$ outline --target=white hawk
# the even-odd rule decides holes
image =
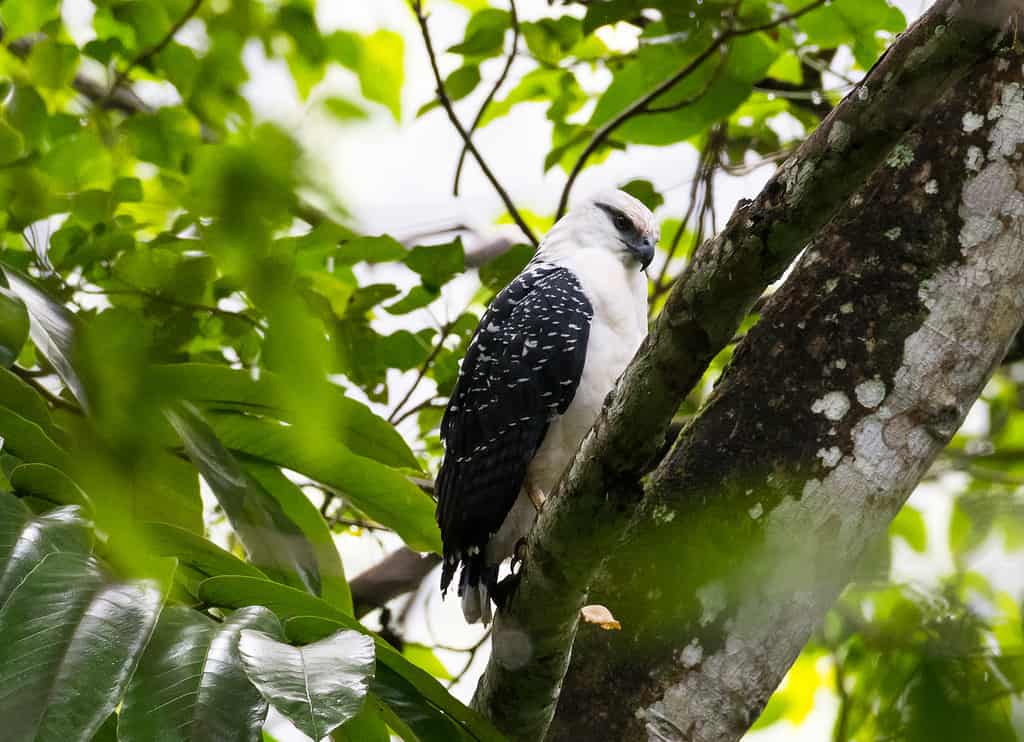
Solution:
[[[547,233],[529,264],[495,298],[483,316],[462,363],[458,380],[440,426],[446,453],[436,483],[438,498],[437,517],[443,541],[442,591],[446,590],[460,564],[462,568],[458,588],[465,620],[490,622],[499,566],[531,528],[545,494],[552,490],[596,419],[605,398],[643,340],[647,330],[647,282],[644,270],[652,260],[659,231],[653,215],[641,202],[620,190],[600,194],[573,208]]]

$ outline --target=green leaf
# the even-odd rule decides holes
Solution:
[[[265,370],[255,380],[249,372],[212,364],[187,363],[151,367],[150,379],[172,400],[186,400],[207,407],[239,406],[250,411],[273,415],[290,422],[297,422],[288,402],[292,396],[287,379]],[[328,434],[356,454],[396,467],[419,468],[415,458],[407,445],[394,428],[361,403],[347,397],[341,388],[331,385],[326,388],[321,403],[329,409],[335,426]]]
[[[19,496],[29,495],[49,502],[56,506],[69,505],[79,507],[84,514],[92,514],[94,510],[92,501],[80,487],[69,476],[59,469],[44,463],[27,463],[16,466],[10,474],[11,485]]]
[[[336,96],[332,96],[323,100],[322,104],[329,114],[339,121],[346,122],[364,120],[368,118],[368,114],[361,106],[346,99]]]
[[[336,254],[337,260],[351,264],[362,261],[370,263],[376,263],[400,260],[405,257],[407,252],[404,246],[393,238],[387,235],[357,237],[339,244]]]
[[[264,633],[247,629],[242,631],[239,649],[246,675],[272,705],[312,739],[319,740],[346,721],[354,717],[362,707],[374,670],[374,643],[369,637],[354,631],[343,630],[312,644],[296,648],[278,641]]]
[[[797,26],[807,34],[807,43],[823,48],[833,48],[846,44],[852,45],[857,64],[863,69],[869,69],[885,46],[878,36],[879,31],[901,32],[907,24],[901,11],[884,0],[834,0],[825,5],[803,15],[797,19]],[[794,10],[805,5],[804,0],[786,0],[787,7]]]
[[[51,439],[42,428],[7,408],[0,406],[0,435],[3,439],[3,450],[12,453],[24,461],[48,464],[59,469],[64,469],[70,464],[67,452]]]
[[[487,57],[499,54],[502,50],[505,33],[510,25],[510,15],[508,11],[487,7],[473,14],[468,23],[466,28],[463,42],[448,49],[449,52],[473,57]]]
[[[28,60],[28,69],[33,82],[40,87],[56,90],[68,86],[74,78],[78,66],[79,56],[78,48],[71,44],[66,44],[47,38],[33,45]]]
[[[0,365],[9,368],[17,358],[28,336],[29,330],[29,316],[24,304],[18,296],[9,289],[0,287]]]
[[[23,137],[20,133],[5,122],[0,119],[0,165],[7,165],[17,160],[25,154],[25,145]]]
[[[66,742],[88,742],[116,707],[157,620],[162,601],[160,589],[154,581],[109,582],[93,558],[77,553],[54,553],[45,557],[11,594],[0,613],[0,688],[6,690],[0,700],[0,714],[4,715],[4,739],[13,742],[54,739]]]
[[[5,108],[6,119],[22,136],[28,149],[34,150],[40,147],[46,136],[49,120],[46,105],[37,91],[32,86],[24,84],[17,84]]]
[[[297,524],[312,545],[315,553],[322,586],[321,598],[349,615],[353,612],[352,598],[338,549],[332,534],[319,510],[313,505],[303,491],[283,474],[278,468],[259,461],[244,461],[243,466],[252,477],[279,502],[286,515]]]
[[[460,67],[451,73],[445,80],[445,88],[450,100],[454,101],[462,99],[472,92],[481,81],[480,69],[478,65],[471,64]]]
[[[533,246],[524,244],[514,246],[509,250],[484,264],[479,271],[481,281],[487,288],[496,293],[505,287],[527,264],[534,254]]]
[[[923,553],[927,547],[927,528],[922,514],[917,510],[908,506],[904,506],[890,525],[890,535],[902,537],[913,550]]]
[[[385,105],[397,121],[401,118],[401,92],[404,74],[404,40],[400,34],[386,30],[379,30],[370,35],[362,37],[350,32],[336,31],[326,40],[330,57],[357,73],[362,94],[368,99]]]
[[[437,290],[455,276],[464,270],[464,253],[461,237],[457,237],[453,242],[436,245],[422,245],[414,247],[408,254],[404,262],[408,267],[421,276],[424,286],[430,289]]]
[[[31,34],[39,32],[45,24],[59,17],[60,7],[60,0],[6,0],[0,7],[0,22],[4,27],[5,42]]]
[[[301,530],[286,514],[278,501],[242,469],[195,410],[182,406],[165,413],[184,444],[186,451],[218,500],[254,564],[278,579],[301,586],[315,594],[320,594],[321,582],[316,557],[312,546]]]
[[[320,432],[294,426],[284,426],[242,415],[222,414],[209,416],[209,421],[223,445],[230,449],[305,475],[339,492],[367,515],[393,529],[415,550],[440,552],[440,536],[434,517],[434,501],[397,471],[355,454],[334,441],[324,440]]]
[[[332,742],[390,742],[391,736],[387,724],[384,720],[384,708],[382,702],[373,693],[368,693],[362,708],[356,716],[346,722],[331,734]]]
[[[251,629],[279,635],[281,628],[274,614],[262,607],[241,608],[221,622],[215,622],[196,610],[175,606],[164,610],[128,689],[120,715],[118,730],[120,742],[247,742],[256,740],[267,713],[267,704],[247,678],[239,656],[239,639],[243,632]]]
[[[149,522],[144,524],[145,534],[145,542],[155,555],[176,558],[181,565],[189,567],[206,577],[224,575],[245,576],[260,579],[268,579],[266,575],[253,565],[240,559],[219,547],[207,539],[188,530],[170,524]]]
[[[7,267],[2,268],[11,290],[21,299],[27,309],[30,322],[30,336],[36,347],[53,367],[83,407],[87,404],[84,388],[71,362],[75,330],[74,319],[69,311],[18,273]]]
[[[407,660],[388,643],[370,632],[355,619],[340,612],[321,600],[301,591],[271,581],[242,577],[215,577],[203,582],[200,588],[201,598],[208,604],[233,608],[249,605],[265,605],[285,622],[285,631],[289,640],[298,643],[314,642],[342,629],[358,631],[373,637],[376,646],[377,668],[372,691],[396,707],[395,711],[403,720],[422,721],[434,727],[447,730],[447,735],[424,735],[424,739],[452,740],[463,738],[497,742],[504,739],[481,715],[458,702],[430,675]]]
[[[639,200],[652,211],[656,210],[660,206],[664,203],[664,198],[654,187],[653,183],[647,180],[637,179],[623,185],[621,189]]]
[[[453,680],[451,674],[430,648],[424,645],[408,642],[402,647],[402,654],[412,663],[428,672],[433,676],[442,680]]]
[[[58,552],[68,552],[86,555],[91,548],[92,536],[79,508],[71,507],[60,508],[35,517],[22,502],[10,494],[2,493],[0,497],[0,607],[2,607],[11,593],[38,564],[46,555]]]
[[[389,314],[396,315],[406,314],[429,305],[439,297],[439,292],[428,289],[420,285],[411,288],[407,294],[399,300],[383,307]]]
[[[5,368],[0,367],[0,405],[9,409],[40,427],[45,432],[53,438],[58,439],[61,433],[55,426],[51,417],[49,408],[39,393],[22,379]]]
[[[731,42],[724,62],[716,57],[706,62],[696,71],[655,101],[653,108],[667,107],[696,99],[676,110],[633,117],[617,130],[615,137],[620,140],[642,144],[665,145],[678,142],[702,131],[716,121],[726,117],[750,96],[755,82],[761,80],[780,52],[780,48],[762,32],[742,37]],[[686,44],[649,44],[641,46],[635,58],[622,68],[599,100],[588,124],[592,129],[603,125],[662,82],[677,73],[687,60],[694,58],[707,42],[702,37]]]

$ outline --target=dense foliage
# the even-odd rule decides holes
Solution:
[[[440,685],[447,671],[425,647],[402,647],[400,621],[382,638],[359,623],[339,552],[370,528],[392,531],[412,550],[440,551],[429,483],[441,450],[436,427],[480,311],[531,255],[531,242],[561,210],[578,171],[632,145],[692,144],[700,153],[684,214],[666,215],[651,293],[655,310],[691,249],[716,229],[715,179],[779,161],[869,67],[906,21],[886,0],[613,0],[543,5],[544,16],[526,22],[509,3],[458,0],[467,18],[462,41],[446,51],[389,29],[366,34],[320,28],[312,0],[4,0],[0,5],[0,363],[0,704],[7,740],[257,740],[270,704],[313,738],[437,740],[498,738],[488,723]],[[983,424],[958,439],[941,466],[966,472],[927,493],[952,505],[947,534],[909,505],[771,703],[760,725],[804,719],[819,688],[831,688],[840,700],[835,739],[932,739],[936,729],[1012,739],[1009,705],[1022,685],[1020,579],[994,581],[974,558],[981,548],[1021,548],[1019,375],[1009,365],[989,387]],[[568,176],[565,197],[541,216],[510,209],[505,218],[524,226],[524,241],[478,268],[480,286],[467,307],[440,324],[422,324],[448,283],[468,270],[462,239],[409,246],[389,236],[360,234],[314,175],[310,157],[288,131],[255,118],[243,90],[250,77],[242,54],[253,47],[286,64],[299,95],[335,119],[340,136],[352,136],[382,111],[400,121],[448,113],[468,135],[527,104],[539,104],[552,126],[551,150],[535,172],[559,167]],[[951,564],[931,583],[893,582],[892,557],[914,551]],[[443,94],[424,89],[418,114],[400,109],[406,64],[435,65]],[[358,79],[360,99],[323,92],[321,81],[335,65]],[[411,290],[373,281],[367,263],[417,277]],[[655,209],[665,201],[649,181],[621,184]],[[613,25],[639,41],[634,49],[608,45]],[[393,372],[409,372],[416,394],[394,393]],[[68,21],[69,6],[92,7],[89,23]],[[708,383],[679,412],[681,422],[702,402]],[[429,5],[409,10],[430,33]],[[218,547],[211,536],[227,523],[231,531]],[[709,373],[709,382],[729,359],[726,351]],[[473,147],[466,160],[487,159]]]

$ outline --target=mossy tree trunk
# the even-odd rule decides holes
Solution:
[[[591,591],[591,600],[608,606],[623,625],[621,633],[581,629],[550,738],[715,741],[738,740],[754,721],[811,634],[853,574],[860,555],[880,536],[955,430],[1005,354],[1024,317],[1024,88],[1020,83],[1023,55],[1008,48],[975,67],[890,153],[886,161],[826,229],[816,237],[738,350],[708,403],[651,476],[630,534]]]
[[[1021,323],[1023,225],[1014,210],[1023,173],[1010,130],[1023,126],[1015,103],[1021,63],[1004,31],[1017,4],[940,1],[891,48],[861,86],[839,105],[753,202],[741,206],[721,235],[702,247],[674,289],[648,340],[624,376],[531,534],[522,582],[509,611],[495,622],[494,651],[473,703],[518,740],[543,736],[558,705],[551,738],[735,740],[748,728],[849,576],[864,545],[882,531],[965,414]],[[738,352],[709,404],[645,481],[675,409],[733,334],[750,306],[809,241],[811,247]],[[578,627],[578,611],[586,601],[606,604],[623,624],[621,633]]]

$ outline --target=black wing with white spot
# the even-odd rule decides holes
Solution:
[[[437,479],[438,508],[437,515],[443,538],[445,558],[441,587],[446,589],[460,561],[467,564],[469,584],[477,584],[482,567],[482,554],[488,539],[497,531],[516,500],[530,462],[542,442],[550,422],[568,408],[576,392],[583,371],[593,309],[576,276],[566,268],[540,262],[528,268],[499,293],[485,313],[464,358],[457,383],[440,426],[446,454]]]

